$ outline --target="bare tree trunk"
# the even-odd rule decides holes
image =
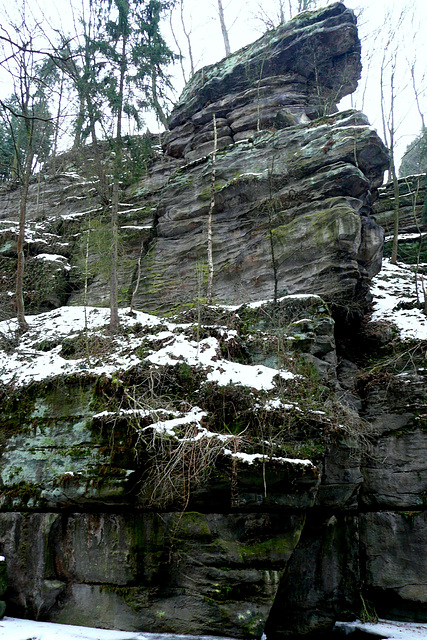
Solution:
[[[393,235],[393,239],[391,259],[391,264],[396,264],[398,255],[398,246],[399,224],[399,206],[400,202],[399,186],[395,168],[394,158],[393,155],[390,164],[390,170],[392,178],[393,185],[394,203],[394,214]]]
[[[142,241],[137,263],[137,278],[136,283],[134,289],[132,293],[130,304],[130,313],[134,313],[135,297],[138,291],[141,278],[141,262],[143,254],[145,244],[144,241]]]
[[[153,67],[151,75],[151,82],[152,102],[157,116],[159,120],[165,129],[165,130],[169,130],[169,124],[166,115],[163,110],[158,98],[157,91],[157,74],[155,69]]]
[[[119,193],[119,183],[118,176],[114,178],[111,208],[111,229],[112,233],[111,246],[111,261],[110,284],[110,314],[109,331],[116,334],[119,328],[118,303],[118,279],[117,274],[118,252],[118,215]]]
[[[117,333],[119,329],[118,300],[118,278],[117,274],[118,252],[118,219],[119,197],[119,172],[121,165],[121,139],[124,80],[126,68],[126,49],[127,39],[123,35],[120,69],[119,92],[117,119],[115,167],[111,208],[111,229],[112,233],[110,287],[110,316],[109,331],[112,333]]]
[[[415,76],[415,63],[413,63],[411,67],[411,72],[412,84],[414,92],[417,108],[418,111],[421,119],[422,125],[422,130],[424,133],[424,131],[426,127],[424,114],[421,108],[420,103],[419,96],[420,92],[417,90]],[[424,75],[423,78],[424,80]]]
[[[390,153],[390,174],[393,184],[394,204],[393,202],[394,214],[393,239],[391,259],[391,264],[396,264],[398,255],[399,214],[400,202],[399,185],[395,165],[395,112],[395,89],[394,85],[395,73],[395,58],[393,61],[393,68],[391,74],[391,89],[390,116],[391,120],[389,125],[390,143],[389,151]]]
[[[215,202],[215,190],[216,168],[217,137],[216,117],[214,113],[213,117],[214,139],[214,148],[212,154],[211,181],[211,195],[209,213],[208,217],[207,236],[208,271],[207,296],[207,304],[211,304],[212,300],[213,278],[214,273],[212,243],[212,219]]]
[[[190,32],[187,31],[185,24],[183,12],[183,0],[181,0],[180,5],[180,10],[181,22],[184,34],[187,40],[188,51],[189,55],[190,63],[190,77],[194,75],[195,71],[194,61],[192,47],[190,37]]]
[[[17,262],[16,285],[16,297],[17,319],[20,329],[23,333],[28,330],[28,325],[25,319],[23,288],[24,270],[25,265],[24,250],[23,251],[25,237],[26,217],[27,202],[32,166],[33,157],[32,130],[33,124],[26,120],[27,134],[27,154],[24,178],[22,189],[20,204],[20,208],[19,231],[17,245]]]
[[[175,33],[175,31],[173,27],[173,10],[171,10],[169,14],[169,23],[172,35],[173,38],[178,51],[181,70],[183,78],[185,84],[187,83],[187,79],[183,63],[184,56],[183,56],[181,48]],[[181,8],[182,6],[182,1],[181,3]]]
[[[85,107],[85,101],[83,96],[80,91],[78,91],[79,109],[77,117],[75,123],[74,137],[72,147],[73,149],[77,149],[80,145],[82,141],[82,134],[85,117],[86,112]]]
[[[59,91],[58,108],[56,118],[56,122],[54,138],[53,142],[51,155],[56,158],[57,151],[59,132],[59,126],[61,115],[62,102],[64,85],[64,78],[62,73],[61,75],[61,79]]]
[[[225,23],[224,12],[222,2],[222,0],[218,0],[218,9],[221,28],[222,33],[225,47],[226,56],[230,55],[231,51],[229,41],[228,32]]]
[[[278,294],[278,272],[274,246],[273,227],[273,217],[275,213],[275,207],[273,197],[274,190],[273,187],[274,163],[275,159],[273,154],[270,170],[269,168],[269,201],[267,206],[268,208],[268,224],[270,247],[274,284],[273,293],[274,303],[277,304]]]

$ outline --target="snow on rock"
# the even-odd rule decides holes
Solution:
[[[224,386],[230,383],[254,388],[258,390],[270,390],[274,388],[274,381],[277,376],[285,380],[294,379],[295,375],[287,370],[279,370],[262,365],[246,365],[226,360],[221,357],[220,343],[217,338],[209,337],[198,342],[187,337],[181,333],[182,327],[142,312],[135,312],[130,317],[128,308],[119,310],[122,327],[142,326],[148,331],[153,329],[153,335],[137,336],[133,334],[110,336],[111,343],[109,352],[104,354],[101,361],[88,362],[84,357],[72,359],[63,357],[61,341],[65,338],[72,338],[82,334],[86,328],[92,333],[108,326],[110,311],[106,308],[79,307],[63,307],[50,312],[28,317],[29,330],[22,335],[16,348],[12,354],[0,350],[0,380],[5,384],[23,385],[58,375],[87,372],[111,375],[116,372],[127,370],[142,360],[135,352],[145,341],[166,344],[146,357],[147,361],[159,366],[174,365],[182,361],[191,366],[202,366],[207,372],[207,381]],[[18,328],[16,320],[0,321],[0,335],[12,335]],[[49,342],[53,343],[50,349],[46,346]]]
[[[38,254],[33,258],[47,262],[52,262],[59,263],[61,267],[68,271],[71,270],[71,266],[69,265],[66,257],[64,256],[53,254]]]
[[[307,459],[299,459],[279,457],[273,457],[258,453],[254,454],[247,454],[242,452],[238,452],[234,453],[230,450],[224,448],[224,455],[230,456],[234,459],[239,460],[249,465],[253,465],[254,462],[261,461],[281,463],[288,463],[306,466],[314,467],[313,463]]]
[[[157,634],[141,632],[131,632],[114,630],[110,630],[42,622],[5,617],[0,622],[0,640],[112,640],[196,640],[201,636],[184,636],[168,634]],[[225,638],[206,637],[206,640],[228,640]]]
[[[143,430],[152,429],[158,433],[174,436],[175,434],[175,428],[179,426],[193,424],[200,425],[201,421],[207,414],[198,407],[193,407],[190,412],[185,415],[185,416],[164,421],[159,421],[144,428]]]
[[[168,345],[146,358],[154,364],[165,365],[173,365],[179,362],[185,362],[191,366],[201,365],[209,369],[207,380],[211,382],[217,382],[221,387],[231,383],[252,387],[258,390],[270,390],[274,388],[274,378],[278,375],[283,379],[287,380],[295,378],[295,375],[288,371],[270,368],[263,365],[246,365],[221,359],[219,341],[213,337],[206,338],[198,343],[179,334]]]
[[[18,337],[16,320],[0,322],[0,336],[5,335],[17,342],[12,354],[6,347],[3,351],[0,343],[0,383],[13,385],[17,387],[63,375],[76,374],[80,376],[93,375],[117,376],[144,361],[156,367],[185,363],[203,370],[205,382],[214,382],[221,386],[230,384],[246,386],[263,393],[274,390],[277,379],[288,380],[302,377],[286,370],[279,370],[258,364],[253,366],[223,359],[219,339],[210,336],[198,342],[182,333],[189,325],[175,324],[169,321],[140,312],[129,313],[128,309],[119,309],[122,331],[115,335],[107,334],[110,311],[105,308],[63,307],[47,313],[27,317],[29,330]],[[144,420],[139,429],[174,438],[177,442],[195,442],[204,439],[215,439],[224,447],[236,436],[209,431],[203,423],[207,413],[198,406],[179,412],[168,406],[157,408],[140,406],[115,412],[105,411],[94,415],[95,419],[114,419],[121,415],[134,415],[138,421]],[[268,458],[261,454],[235,454],[225,449],[225,455],[239,458],[250,465],[259,459],[282,463],[291,463],[301,465],[313,465],[309,460],[281,458]],[[278,398],[265,399],[265,410],[280,410],[299,409],[294,403],[284,403]],[[102,354],[85,356],[84,342],[86,335],[88,339],[94,338],[102,342]],[[74,339],[78,351],[65,351],[64,346]]]
[[[361,623],[360,621],[350,622],[337,622],[335,628],[344,632],[351,639],[353,631],[361,631],[371,634],[375,637],[384,638],[391,640],[421,640],[427,638],[427,624],[379,620],[379,623]]]
[[[381,272],[373,280],[373,285],[371,290],[374,300],[374,310],[372,318],[375,321],[386,321],[394,324],[400,333],[402,339],[410,339],[427,340],[427,316],[417,307],[416,284],[416,274],[413,266],[402,263],[392,265],[389,259],[384,259]],[[422,283],[421,275],[418,275],[418,287],[419,297],[423,301]],[[402,303],[408,303],[408,306],[414,308],[401,308]]]
[[[60,342],[65,338],[75,337],[85,330],[86,323],[88,331],[94,332],[107,326],[109,321],[109,309],[86,307],[86,321],[85,320],[85,307],[63,307],[46,313],[25,317],[30,328],[20,339],[16,348],[12,354],[0,350],[0,380],[5,384],[13,383],[18,386],[64,374],[79,373],[87,371],[99,375],[103,373],[110,375],[120,370],[126,370],[140,362],[134,351],[141,343],[141,339],[131,335],[115,336],[112,340],[111,352],[103,357],[103,362],[90,365],[85,358],[65,359],[61,354],[62,346]],[[121,324],[126,327],[139,323],[149,328],[161,324],[160,318],[136,311],[133,317],[127,316],[128,309],[120,309]],[[0,335],[10,335],[19,328],[15,319],[0,322]],[[52,341],[52,348],[48,351],[40,349],[40,344]]]

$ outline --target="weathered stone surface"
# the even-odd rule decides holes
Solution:
[[[379,439],[370,449],[371,460],[367,459],[363,465],[363,474],[364,478],[362,499],[365,504],[391,508],[392,507],[404,509],[419,508],[425,506],[427,493],[427,434],[422,430],[415,428],[399,434],[389,434]]]
[[[8,585],[8,605],[11,615],[19,611],[21,616],[30,616],[36,619],[47,615],[59,596],[65,590],[65,584],[57,578],[53,562],[55,539],[55,532],[60,521],[60,514],[50,513],[41,514],[9,513],[0,513],[0,529],[2,544],[2,550],[7,559]]]
[[[170,118],[171,130],[191,120],[195,125],[204,124],[215,112],[218,117],[226,117],[236,131],[246,128],[261,128],[232,124],[239,121],[239,114],[234,111],[243,104],[259,102],[262,109],[276,101],[276,114],[284,107],[294,114],[314,117],[312,113],[323,115],[345,95],[355,90],[360,74],[360,47],[354,14],[338,2],[325,9],[306,13],[268,33],[256,42],[229,56],[222,62],[202,69],[196,73],[186,87]],[[259,115],[254,118],[248,117],[249,121],[257,123]],[[262,101],[268,87],[267,103]],[[244,95],[247,90],[252,90],[253,96]],[[273,112],[266,120],[274,122]]]
[[[416,234],[423,230],[425,223],[422,212],[427,195],[427,188],[426,175],[423,174],[415,176],[407,176],[398,180],[399,192],[399,234]],[[385,229],[387,236],[393,234],[395,213],[394,212],[394,191],[392,182],[389,182],[378,190],[378,199],[373,205],[373,213],[377,222]]]
[[[60,172],[55,165],[46,169],[43,180],[35,180],[30,186],[27,207],[27,221],[24,248],[26,260],[24,283],[26,312],[31,313],[49,310],[66,303],[71,304],[82,303],[84,282],[87,277],[93,303],[101,306],[109,304],[109,212],[98,195],[97,182],[87,165],[91,150],[89,146],[78,163],[80,174],[76,170],[76,159],[71,151],[60,158],[65,166]],[[136,183],[121,200],[119,214],[120,240],[124,247],[118,267],[119,287],[128,302],[137,263],[141,250],[148,246],[153,234],[155,207],[159,191],[181,163],[169,157],[161,159],[144,178],[143,183]],[[0,194],[0,267],[3,275],[0,281],[0,304],[3,317],[14,313],[14,295],[16,264],[16,242],[18,227],[20,190],[4,188]],[[90,235],[88,264],[86,265],[86,241],[88,231]]]
[[[315,293],[344,306],[349,303],[359,310],[366,306],[369,280],[378,270],[381,262],[382,232],[370,216],[375,190],[381,183],[387,160],[385,148],[362,114],[355,112],[325,116],[324,101],[333,101],[354,88],[359,74],[360,47],[353,13],[339,2],[317,12],[306,13],[218,64],[196,74],[172,116],[171,129],[163,143],[169,155],[154,154],[147,173],[122,196],[119,215],[122,250],[118,271],[120,302],[127,305],[138,281],[137,305],[161,311],[191,304],[205,295],[206,247],[206,223],[210,202],[211,164],[208,155],[213,148],[213,113],[217,119],[219,147],[226,147],[218,153],[213,222],[214,296],[217,301],[235,303],[273,297],[275,293]],[[107,306],[109,293],[109,213],[100,199],[92,165],[85,180],[76,176],[77,159],[71,154],[68,159],[72,171],[53,172],[40,183],[31,186],[28,205],[28,237],[26,248],[32,256],[27,265],[40,265],[40,253],[59,255],[55,263],[43,261],[43,271],[28,272],[25,284],[27,309],[33,311],[83,302],[84,281],[87,285],[87,303]],[[14,248],[16,225],[19,197],[19,190],[6,192],[0,202],[1,231],[0,265],[8,276],[0,282],[1,301],[10,314],[13,309]],[[46,264],[53,270],[49,292],[41,283],[46,281]],[[196,160],[184,166],[183,155]],[[89,233],[88,261],[84,258]],[[138,274],[138,261],[141,256],[141,279]]]
[[[367,513],[361,516],[361,545],[367,559],[366,566],[365,583],[370,597],[374,600],[377,612],[382,617],[390,616],[405,619],[427,621],[427,584],[424,558],[427,541],[426,536],[427,529],[426,524],[427,515],[425,511],[411,511],[387,512]]]
[[[398,260],[414,265],[425,263],[426,259],[426,239],[425,241],[427,202],[427,174],[421,174],[398,179],[399,197],[398,220],[398,248],[397,252]],[[395,213],[394,206],[396,201],[392,182],[389,182],[378,190],[379,198],[373,205],[373,212],[375,219],[385,230],[385,240],[384,253],[386,257],[391,257],[394,232]],[[418,305],[419,301],[414,298],[413,302],[414,306]]]
[[[326,638],[331,631],[336,619],[348,609],[353,609],[356,601],[359,585],[359,560],[357,546],[359,524],[358,519],[351,516],[339,516],[321,517],[312,515],[307,523],[300,541],[288,564],[266,626],[267,637],[276,640],[280,638]]]
[[[11,559],[10,582],[10,604],[12,613],[37,617],[49,615],[50,620],[78,624],[93,624],[95,610],[97,626],[130,629],[145,629],[182,633],[190,630],[194,633],[229,634],[239,637],[260,637],[284,569],[300,537],[304,524],[304,515],[244,514],[204,514],[188,512],[183,514],[75,514],[64,516],[61,523],[56,515],[0,514],[0,528],[5,551]],[[22,571],[23,562],[27,568],[26,577]]]
[[[7,582],[6,561],[3,555],[0,559],[0,598],[3,597],[7,589]],[[2,619],[6,610],[6,603],[0,599],[0,620]]]
[[[342,438],[339,444],[336,444],[327,450],[323,461],[322,478],[322,482],[316,500],[316,504],[323,507],[335,508],[339,505],[340,509],[357,509],[359,500],[359,491],[364,480],[360,468],[360,452],[359,447],[354,438]]]
[[[104,412],[116,390],[130,395],[161,372],[152,367],[151,376],[138,367],[120,380],[97,379],[96,385],[90,375],[32,385],[29,391],[6,395],[1,410],[1,473],[0,552],[8,558],[10,613],[76,624],[93,624],[95,610],[97,626],[213,634],[258,638],[262,634],[285,569],[298,545],[310,509],[325,507],[339,512],[353,508],[359,482],[356,471],[357,456],[349,463],[350,445],[332,442],[326,455],[320,433],[330,428],[332,421],[322,409],[305,407],[299,379],[283,389],[283,398],[288,404],[284,414],[280,401],[267,408],[265,391],[213,387],[204,393],[200,368],[186,391],[190,397],[196,390],[198,403],[209,412],[211,424],[227,422],[226,432],[240,432],[242,416],[235,408],[244,398],[249,404],[243,435],[245,442],[236,439],[237,447],[256,446],[277,446],[265,440],[280,438],[278,457],[259,459],[218,456],[208,480],[195,487],[188,497],[170,495],[159,505],[152,496],[153,487],[144,473],[153,460],[141,446],[136,456],[133,423],[114,411]],[[320,296],[287,296],[279,301],[234,309],[206,307],[203,324],[196,309],[180,314],[178,326],[194,335],[197,326],[191,327],[192,316],[198,318],[198,330],[221,335],[228,331],[220,322],[233,323],[243,332],[231,331],[230,355],[279,368],[293,353],[306,366],[304,384],[317,384],[319,379],[332,385],[335,362],[334,322]],[[170,384],[177,372],[168,367],[163,381]],[[229,393],[232,413],[221,416]],[[187,511],[174,512],[184,499]],[[316,461],[317,466],[306,461],[306,455]],[[166,402],[172,402],[169,385]],[[176,482],[183,480],[180,467]]]
[[[369,190],[381,183],[386,157],[382,144],[358,112],[349,112],[313,123],[310,127],[294,126],[278,132],[259,135],[253,142],[230,147],[217,156],[215,199],[213,222],[214,297],[219,301],[230,303],[273,297],[276,284],[279,293],[316,293],[329,299],[349,299],[363,305],[367,291],[368,277],[379,271],[383,234],[369,217]],[[150,308],[164,308],[197,298],[201,295],[199,271],[206,259],[206,223],[210,200],[210,161],[206,159],[187,166],[170,179],[157,210],[157,238],[143,260],[144,279],[138,297],[139,305]]]
[[[398,376],[388,373],[357,382],[365,353],[358,353],[358,336],[346,319],[367,311],[370,278],[381,268],[383,233],[371,215],[388,160],[386,150],[364,115],[354,111],[331,115],[336,101],[355,87],[360,70],[360,47],[353,13],[338,2],[318,12],[307,13],[222,62],[196,73],[173,114],[162,154],[154,152],[148,172],[123,193],[119,215],[123,250],[118,271],[122,303],[127,304],[140,274],[137,306],[164,311],[189,307],[179,318],[182,335],[220,337],[218,352],[237,364],[260,364],[277,369],[288,363],[300,377],[275,382],[273,394],[238,385],[206,385],[206,371],[183,362],[151,369],[145,358],[149,344],[141,337],[135,368],[113,378],[85,376],[32,386],[14,397],[13,388],[1,389],[0,426],[0,553],[7,557],[10,613],[79,624],[99,626],[258,638],[265,629],[269,638],[326,637],[335,619],[345,611],[358,615],[360,589],[365,589],[379,612],[426,618],[425,570],[419,560],[423,553],[426,497],[425,379],[421,372]],[[88,283],[88,304],[108,303],[108,210],[99,197],[92,167],[84,180],[72,171],[51,172],[30,190],[26,250],[28,256],[27,309],[83,302],[83,281]],[[209,474],[189,488],[180,466],[164,497],[153,492],[168,461],[169,442],[147,443],[142,436],[145,416],[137,425],[123,415],[136,406],[146,406],[147,398],[156,421],[163,405],[170,411],[197,403],[206,414],[204,425],[224,435],[236,435],[235,450],[219,453]],[[8,190],[0,198],[0,264],[6,277],[0,281],[2,312],[10,314],[19,192]],[[200,306],[206,287],[206,221],[209,208],[214,114],[217,122],[218,144],[213,222],[214,299],[235,304],[232,309]],[[62,349],[63,356],[73,358],[80,345],[41,342],[37,350]],[[254,308],[241,303],[279,298]],[[58,256],[36,268],[43,254]],[[361,553],[358,534],[359,517],[363,524]]]
[[[398,375],[383,375],[367,385],[362,395],[364,414],[370,421],[371,443],[362,466],[364,481],[361,497],[364,504],[384,508],[410,509],[424,506],[427,493],[427,434],[425,430],[426,398],[426,381],[423,373],[408,372]]]
[[[13,510],[19,508],[56,507],[102,500],[114,503],[120,501],[127,490],[128,478],[132,473],[133,469],[120,468],[111,473],[102,473],[109,467],[110,457],[108,450],[91,427],[91,418],[94,413],[89,407],[94,398],[94,383],[90,380],[83,384],[58,384],[42,389],[32,402],[27,400],[22,412],[11,406],[8,413],[2,413],[2,424],[4,431],[12,429],[3,443],[1,461],[1,491],[0,504],[3,509]]]

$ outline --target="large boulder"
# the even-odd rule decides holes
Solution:
[[[380,270],[382,250],[382,231],[370,217],[371,192],[381,183],[388,157],[385,148],[362,114],[351,111],[314,121],[309,125],[297,125],[275,132],[261,132],[251,141],[230,146],[217,155],[212,232],[214,273],[213,294],[217,301],[228,303],[272,298],[275,293],[314,293],[343,305],[365,307],[369,278]],[[207,264],[206,226],[211,199],[210,185],[211,159],[207,157],[184,167],[172,177],[164,187],[157,208],[156,238],[142,261],[142,280],[137,299],[140,306],[161,310],[192,302],[204,295]]]
[[[217,119],[218,146],[224,146],[250,136],[255,132],[268,127],[281,128],[331,113],[341,98],[355,90],[361,73],[360,46],[354,13],[339,2],[315,12],[304,12],[289,22],[266,34],[256,42],[232,54],[222,61],[199,70],[186,86],[170,117],[170,130],[164,142],[167,153],[176,157],[197,158],[213,149],[213,114]]]

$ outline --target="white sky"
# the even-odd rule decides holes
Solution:
[[[396,114],[397,142],[397,157],[401,157],[407,145],[421,131],[421,119],[417,110],[409,67],[416,59],[416,72],[417,86],[423,111],[427,115],[426,71],[427,47],[425,32],[427,24],[427,0],[345,0],[346,6],[353,8],[357,13],[362,12],[359,22],[359,33],[362,40],[364,71],[358,90],[352,99],[345,98],[339,108],[354,106],[363,110],[383,138],[382,132],[379,72],[386,29],[379,35],[377,30],[386,23],[395,24],[401,12],[406,10],[407,16],[403,25],[392,40],[398,50]],[[217,11],[217,0],[184,0],[184,12],[186,28],[190,32],[196,68],[218,61],[225,55]],[[264,13],[274,18],[277,14],[277,0],[223,0],[226,21],[232,50],[236,50],[261,36],[265,28],[259,18],[261,4]],[[31,12],[44,15],[54,25],[61,25],[64,30],[71,30],[72,24],[69,0],[27,0],[27,5]],[[174,30],[184,54],[186,53],[185,38],[180,25],[179,10],[174,13]],[[177,99],[184,85],[180,64],[173,69],[173,83]],[[14,11],[13,7],[21,6],[23,0],[0,0],[0,16]],[[0,91],[6,95],[10,93],[7,79],[0,76]],[[176,50],[168,23],[164,27],[164,33],[171,47]],[[146,121],[150,130],[156,130],[155,119],[147,115]],[[80,0],[71,0],[77,9],[81,6]],[[328,0],[319,0],[319,5],[328,4]],[[188,72],[189,64],[188,59],[183,62]],[[368,55],[372,57],[371,63],[367,59]]]

